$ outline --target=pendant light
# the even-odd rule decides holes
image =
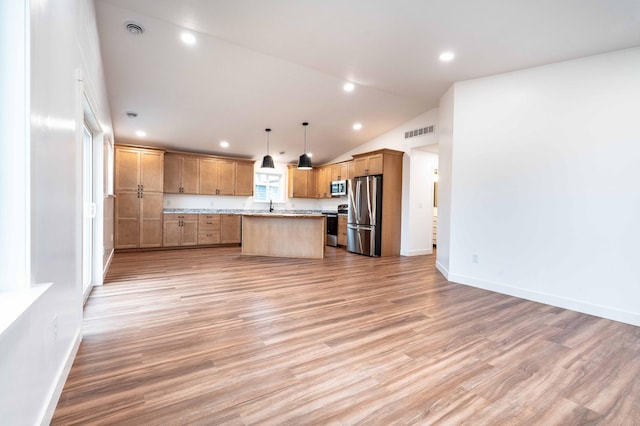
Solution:
[[[303,122],[302,125],[303,125],[305,130],[304,133],[304,152],[299,158],[299,162],[297,168],[303,170],[310,170],[312,169],[312,165],[310,157],[307,155],[306,134],[306,129],[309,123],[307,122]]]
[[[272,129],[268,128],[264,130],[267,132],[267,155],[264,156],[262,162],[261,168],[269,168],[273,169],[275,168],[273,159],[269,154],[269,133]]]

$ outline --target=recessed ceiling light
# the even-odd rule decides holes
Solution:
[[[185,32],[181,34],[181,39],[185,44],[190,45],[194,45],[196,42],[196,37],[191,33]]]
[[[309,158],[313,157],[313,154],[309,152],[307,153],[306,153],[308,157],[311,157]]]
[[[141,137],[145,137],[147,136],[146,132],[141,130],[138,130],[135,132],[136,136]]]
[[[446,52],[442,52],[439,57],[440,61],[447,62],[448,62],[454,59],[455,58],[455,54],[453,52],[449,51],[444,51]]]
[[[358,122],[356,123],[354,123],[352,127],[353,127],[354,130],[360,130],[362,128],[362,124]]]
[[[228,148],[229,147],[229,143],[226,141],[221,141],[220,144],[220,146],[224,148]]]
[[[344,84],[343,89],[346,92],[351,92],[355,89],[355,85],[353,83],[349,82]]]

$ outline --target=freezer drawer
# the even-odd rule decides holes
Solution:
[[[380,256],[379,246],[376,243],[376,231],[375,226],[350,225],[347,226],[347,250],[352,252],[369,256]]]

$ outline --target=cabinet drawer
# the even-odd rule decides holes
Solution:
[[[198,219],[199,225],[199,230],[204,231],[214,231],[214,230],[219,232],[220,228],[220,215],[204,215],[200,214]]]
[[[196,214],[164,214],[164,220],[170,220],[168,221],[175,220],[180,220],[193,221],[197,220],[198,215]]]
[[[198,245],[215,244],[219,244],[220,242],[220,235],[219,231],[215,232],[211,232],[199,230],[198,235],[197,241]]]

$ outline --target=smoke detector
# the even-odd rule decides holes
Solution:
[[[142,34],[144,31],[144,27],[140,24],[134,21],[128,21],[124,23],[126,30],[132,34],[137,35]]]

